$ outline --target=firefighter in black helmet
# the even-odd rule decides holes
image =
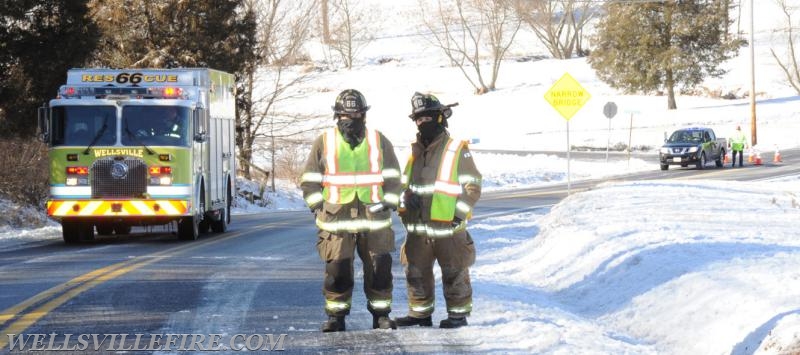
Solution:
[[[400,215],[408,233],[401,252],[401,262],[405,265],[408,293],[409,310],[408,316],[395,319],[398,326],[432,326],[431,314],[434,310],[435,282],[433,267],[435,260],[440,265],[448,318],[440,321],[439,328],[456,328],[467,325],[467,319],[472,309],[472,292],[469,275],[469,268],[475,261],[475,249],[473,241],[466,228],[474,206],[480,197],[482,176],[476,167],[466,142],[451,138],[447,130],[448,120],[452,114],[452,105],[443,105],[434,95],[415,93],[411,98],[412,110],[410,117],[418,128],[417,140],[412,145],[412,153],[406,166],[403,177],[404,190]]]
[[[367,306],[373,317],[373,328],[395,329],[396,325],[389,316],[392,298],[392,261],[391,254],[395,249],[394,234],[391,228],[391,211],[397,209],[401,185],[399,165],[390,141],[378,131],[366,128],[366,113],[369,108],[363,95],[355,89],[343,90],[337,97],[333,109],[337,127],[326,130],[314,142],[301,179],[301,184],[306,202],[316,217],[316,224],[319,230],[317,246],[320,257],[325,263],[325,277],[323,287],[326,314],[330,317],[322,326],[322,332],[345,331],[345,316],[349,314],[354,283],[353,270],[354,255],[356,250],[363,263],[364,288],[368,302]]]

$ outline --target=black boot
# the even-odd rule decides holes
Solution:
[[[422,318],[417,318],[410,316],[400,317],[395,319],[396,324],[401,327],[417,325],[425,327],[431,327],[432,323],[431,316],[426,317]]]
[[[345,316],[329,316],[329,319],[323,323],[322,328],[322,332],[333,332],[344,331],[346,330],[345,323]]]
[[[448,318],[441,321],[440,324],[439,328],[457,328],[468,325],[466,318],[466,317],[459,318],[449,317]]]
[[[397,329],[397,325],[395,321],[389,318],[388,315],[373,315],[373,329]]]

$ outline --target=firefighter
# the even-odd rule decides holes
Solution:
[[[323,294],[325,298],[325,310],[329,318],[322,326],[322,332],[345,331],[345,316],[349,314],[354,283],[354,251],[357,251],[363,265],[364,290],[368,301],[367,308],[373,316],[373,329],[397,329],[394,321],[388,316],[391,310],[392,292],[392,258],[390,253],[395,251],[394,233],[391,227],[391,211],[397,209],[400,198],[401,181],[399,165],[390,141],[378,131],[366,128],[366,113],[369,108],[363,95],[357,90],[349,89],[341,92],[337,97],[333,109],[337,127],[328,129],[314,141],[301,181],[301,187],[307,204],[316,217],[316,224],[319,230],[317,246],[320,257],[325,263]]]
[[[452,139],[447,130],[452,105],[442,105],[434,95],[415,93],[411,99],[412,111],[410,117],[416,124],[418,131],[416,142],[412,144],[412,153],[406,166],[403,177],[404,190],[400,215],[408,233],[401,251],[401,262],[405,267],[407,282],[409,309],[408,316],[395,319],[398,326],[432,326],[431,315],[434,311],[435,283],[433,268],[435,260],[440,265],[448,318],[440,321],[439,328],[457,328],[467,325],[467,319],[472,309],[472,291],[469,275],[469,267],[475,262],[475,249],[473,241],[466,229],[473,208],[481,193],[481,175],[477,169],[465,141]]]

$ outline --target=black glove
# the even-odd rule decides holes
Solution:
[[[421,209],[421,197],[417,194],[414,193],[407,189],[403,196],[406,209],[410,209],[417,210]]]
[[[458,227],[462,222],[462,219],[456,216],[455,215],[451,223],[451,227],[454,228]]]
[[[323,201],[319,201],[310,206],[309,205],[310,210],[312,213],[316,213],[316,211],[322,209],[323,205]]]

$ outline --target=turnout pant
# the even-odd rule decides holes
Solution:
[[[739,166],[743,166],[743,151],[732,150],[732,156],[731,165],[732,167],[735,166],[736,162],[737,152],[739,156]]]
[[[405,267],[408,293],[409,315],[418,318],[430,316],[434,310],[435,293],[434,262],[438,261],[441,269],[444,294],[448,315],[458,317],[464,317],[469,315],[472,309],[472,291],[469,274],[469,267],[475,262],[475,250],[474,243],[468,232],[462,231],[450,237],[444,238],[431,238],[409,233],[401,250],[401,262]]]
[[[325,310],[328,315],[335,316],[344,316],[349,314],[354,283],[354,257],[356,250],[362,262],[363,266],[364,291],[368,302],[368,309],[374,315],[387,315],[391,312],[392,289],[392,260],[390,252],[394,251],[394,233],[389,227],[378,231],[357,233],[332,233],[325,231],[319,231],[318,236],[317,248],[321,259],[325,262],[323,293],[326,301]]]

